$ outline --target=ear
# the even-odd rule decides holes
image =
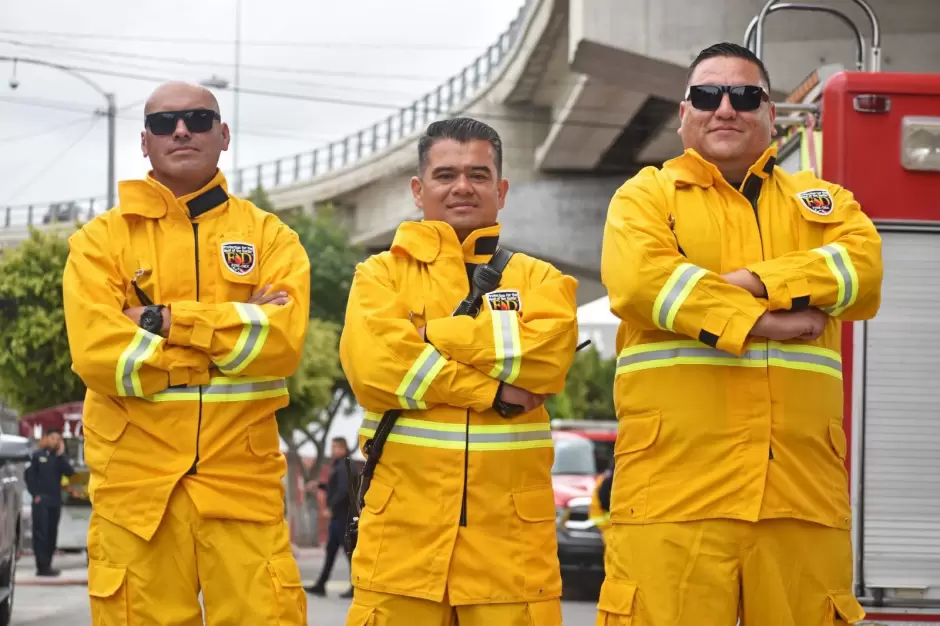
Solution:
[[[682,127],[687,110],[687,101],[682,101],[679,105],[679,109],[680,123],[676,133],[681,133]]]
[[[775,104],[771,101],[769,104],[769,116],[771,128],[771,136],[774,137],[777,135],[777,130],[775,125],[776,113],[776,109]]]
[[[501,210],[504,206],[506,198],[509,188],[509,181],[504,178],[499,180],[497,187],[498,197],[498,209]]]
[[[421,197],[423,189],[423,185],[420,179],[416,176],[411,178],[411,188],[415,202],[415,206],[419,209],[423,210],[423,201]]]
[[[229,126],[224,121],[221,125],[222,137],[223,141],[222,148],[223,151],[227,151],[230,143],[230,139],[231,139]]]
[[[146,130],[141,131],[141,148],[142,154],[144,158],[149,158],[149,153],[147,145],[147,137]]]

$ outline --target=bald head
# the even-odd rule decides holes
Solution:
[[[201,85],[179,81],[171,81],[161,85],[154,90],[148,99],[145,106],[145,115],[159,111],[178,110],[198,108],[207,108],[220,113],[219,103],[210,90]]]

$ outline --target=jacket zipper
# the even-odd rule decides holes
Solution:
[[[467,499],[468,477],[469,453],[469,437],[470,413],[469,408],[466,413],[465,446],[465,455],[462,500],[459,526],[467,527]]]
[[[194,461],[188,473],[191,474],[196,474],[199,460],[199,449],[201,425],[203,408],[203,399],[202,401],[203,390],[201,384],[199,390],[198,414],[196,440],[196,449]],[[195,263],[196,285],[196,297],[197,303],[200,299],[200,282],[199,259],[199,248],[198,227],[198,223],[192,223],[193,229],[195,248]]]

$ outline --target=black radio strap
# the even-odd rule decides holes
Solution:
[[[385,412],[380,421],[372,438],[366,441],[363,452],[368,456],[359,481],[357,498],[352,498],[352,489],[350,493],[353,509],[356,513],[356,518],[365,505],[364,499],[376,467],[383,451],[385,443],[402,411],[397,409]],[[498,247],[487,264],[500,278],[514,253],[506,248]],[[484,293],[480,293],[475,300],[472,310],[477,313]],[[474,292],[473,284],[471,284],[471,297]]]

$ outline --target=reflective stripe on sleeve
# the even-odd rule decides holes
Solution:
[[[858,278],[856,270],[847,251],[841,244],[833,243],[814,250],[814,252],[822,255],[826,260],[827,266],[837,282],[838,288],[837,302],[835,306],[823,309],[829,314],[835,316],[840,314],[847,308],[856,302],[858,291]]]
[[[172,387],[146,397],[145,399],[152,402],[197,402],[201,399],[205,403],[217,403],[236,402],[265,399],[288,395],[287,381],[283,378],[271,377],[232,377],[212,377],[208,385],[194,386]]]
[[[672,331],[676,315],[696,284],[705,274],[706,270],[691,264],[683,263],[676,268],[659,293],[654,303],[652,314],[653,321],[659,328]]]
[[[460,450],[467,448],[472,451],[503,451],[553,447],[550,425],[546,424],[513,424],[479,425],[451,424],[408,418],[398,418],[388,438],[389,442],[441,449]],[[374,436],[380,420],[368,415],[363,420],[359,435],[366,437]]]
[[[119,358],[116,370],[116,386],[119,396],[127,396],[138,397],[143,396],[142,384],[139,375],[139,371],[145,361],[151,357],[163,338],[138,327],[135,336]]]
[[[519,375],[521,367],[522,351],[519,329],[518,315],[517,311],[502,311],[492,310],[491,314],[494,336],[495,358],[496,364],[491,372],[490,377],[499,379],[509,384],[513,383]]]
[[[444,358],[432,345],[427,345],[421,354],[415,361],[402,380],[396,392],[402,407],[406,409],[427,409],[426,405],[422,399],[431,383],[447,362]]]
[[[220,371],[229,374],[238,374],[254,360],[263,347],[269,331],[269,321],[263,310],[259,306],[251,304],[233,303],[244,325],[241,333],[234,349],[226,358],[216,364]]]
[[[815,346],[774,342],[753,345],[740,357],[711,347],[692,339],[639,345],[626,348],[618,356],[616,376],[644,370],[686,365],[696,365],[761,368],[774,367],[816,372],[842,379],[841,355],[835,351]]]

